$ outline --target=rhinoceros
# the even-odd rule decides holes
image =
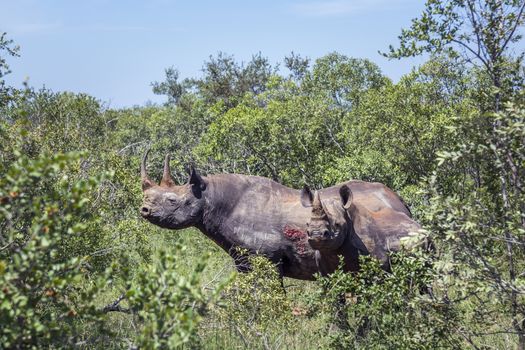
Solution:
[[[323,199],[319,191],[312,192],[306,185],[301,192],[301,201],[304,207],[311,208],[311,216],[307,224],[307,230],[308,242],[312,248],[319,251],[321,255],[329,257],[340,251],[348,251],[352,247],[357,249],[358,253],[364,255],[370,255],[378,259],[384,269],[390,269],[389,256],[390,252],[398,252],[402,247],[402,240],[411,234],[419,231],[422,227],[412,219],[410,211],[399,196],[381,184],[375,184],[358,181],[351,181],[339,186],[339,198],[335,199],[332,197]],[[416,247],[405,244],[406,248],[410,250]]]
[[[148,221],[163,228],[176,230],[194,226],[216,243],[233,257],[239,269],[243,269],[243,263],[236,252],[235,247],[243,248],[251,254],[263,254],[278,266],[281,276],[312,281],[318,272],[329,273],[337,268],[340,255],[344,256],[346,270],[356,270],[358,266],[359,247],[344,243],[337,249],[320,253],[308,243],[307,224],[311,215],[311,209],[303,206],[300,199],[300,191],[290,188],[264,177],[235,174],[220,174],[203,177],[191,167],[188,182],[182,185],[176,185],[171,177],[169,165],[169,155],[165,158],[163,176],[158,186],[149,178],[146,171],[148,150],[141,160],[141,177],[144,201],[139,213]],[[356,198],[361,199],[374,194],[378,199],[377,205],[387,208],[404,208],[403,204],[395,194],[384,185],[357,181],[344,183],[351,188]],[[320,190],[317,195],[321,200],[335,202],[340,200],[340,188],[345,184],[342,184]],[[325,208],[329,215],[331,208]]]

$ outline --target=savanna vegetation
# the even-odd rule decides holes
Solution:
[[[2,78],[9,73],[8,62],[18,56],[18,49],[6,33],[0,35],[0,348],[159,348],[246,348],[283,349],[352,348],[375,349],[525,349],[525,108],[522,28],[525,8],[524,0],[427,0],[424,12],[400,34],[399,41],[382,54],[395,59],[426,53],[428,61],[394,83],[374,62],[334,52],[313,60],[293,53],[277,66],[258,53],[247,63],[221,52],[205,61],[200,77],[182,79],[176,68],[167,68],[165,81],[152,83],[154,93],[166,96],[166,103],[113,110],[89,95],[9,86]],[[411,239],[431,239],[435,247],[433,256],[395,254],[392,272],[384,272],[373,259],[363,259],[363,269],[357,276],[338,272],[313,282],[284,280],[284,293],[275,268],[263,257],[252,257],[252,272],[237,274],[230,257],[195,229],[164,231],[140,219],[139,156],[151,146],[150,174],[160,176],[163,154],[172,154],[172,173],[178,184],[186,181],[190,163],[206,174],[229,172],[266,176],[291,187],[326,187],[352,178],[381,182],[400,193],[425,231]],[[337,327],[335,316],[344,313],[349,324]],[[420,293],[423,286],[432,286],[429,293]],[[336,303],[345,294],[347,304]]]

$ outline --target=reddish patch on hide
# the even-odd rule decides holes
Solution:
[[[293,241],[299,240],[305,238],[306,238],[306,233],[303,231],[299,229],[291,227],[287,225],[284,227],[284,231],[283,231],[286,237]]]
[[[307,236],[305,232],[297,228],[296,228],[286,225],[283,230],[284,235],[289,239],[294,242],[298,253],[301,254],[305,254],[307,249]]]

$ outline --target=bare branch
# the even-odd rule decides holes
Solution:
[[[516,18],[514,25],[510,33],[502,46],[500,54],[501,55],[504,51],[514,35],[516,30],[518,27],[521,21],[521,17],[523,16],[525,8],[525,1],[522,5],[517,17]]]
[[[478,48],[477,53],[478,56],[482,55],[481,54],[481,41],[479,35],[479,29],[480,27],[475,17],[476,13],[476,10],[474,5],[471,0],[467,1],[467,3],[469,8],[470,20],[472,24],[472,27],[476,36],[476,40]]]
[[[125,150],[134,146],[135,146],[146,143],[148,141],[144,140],[146,141],[141,141],[129,144],[124,147],[117,152],[117,154],[121,155]]]
[[[128,313],[128,314],[132,313],[131,309],[127,308],[124,308],[119,305],[122,300],[125,299],[125,295],[121,294],[118,298],[118,299],[111,303],[105,306],[101,311],[104,313],[113,312],[117,312]]]
[[[486,59],[480,55],[469,46],[463,42],[459,40],[455,39],[452,39],[451,42],[453,42],[459,45],[464,48],[468,51],[472,53],[474,56],[480,60],[488,71],[491,71],[491,68],[488,61],[486,61]]]

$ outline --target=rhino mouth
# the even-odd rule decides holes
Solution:
[[[308,238],[308,242],[313,249],[318,250],[330,250],[337,249],[341,244],[340,240],[340,236],[337,232],[333,232],[326,231],[322,232],[316,233],[311,234]]]
[[[145,212],[141,210],[141,212],[140,213],[143,218],[150,222],[154,224],[160,223],[160,217],[156,216],[151,212]]]
[[[149,208],[145,207],[141,207],[140,214],[143,218],[151,223],[161,227],[165,227],[167,225],[162,223],[164,222],[164,221],[160,215],[158,215],[153,211]]]
[[[330,241],[334,239],[337,234],[328,230],[323,230],[321,231],[312,231],[308,232],[308,240],[313,243]]]

